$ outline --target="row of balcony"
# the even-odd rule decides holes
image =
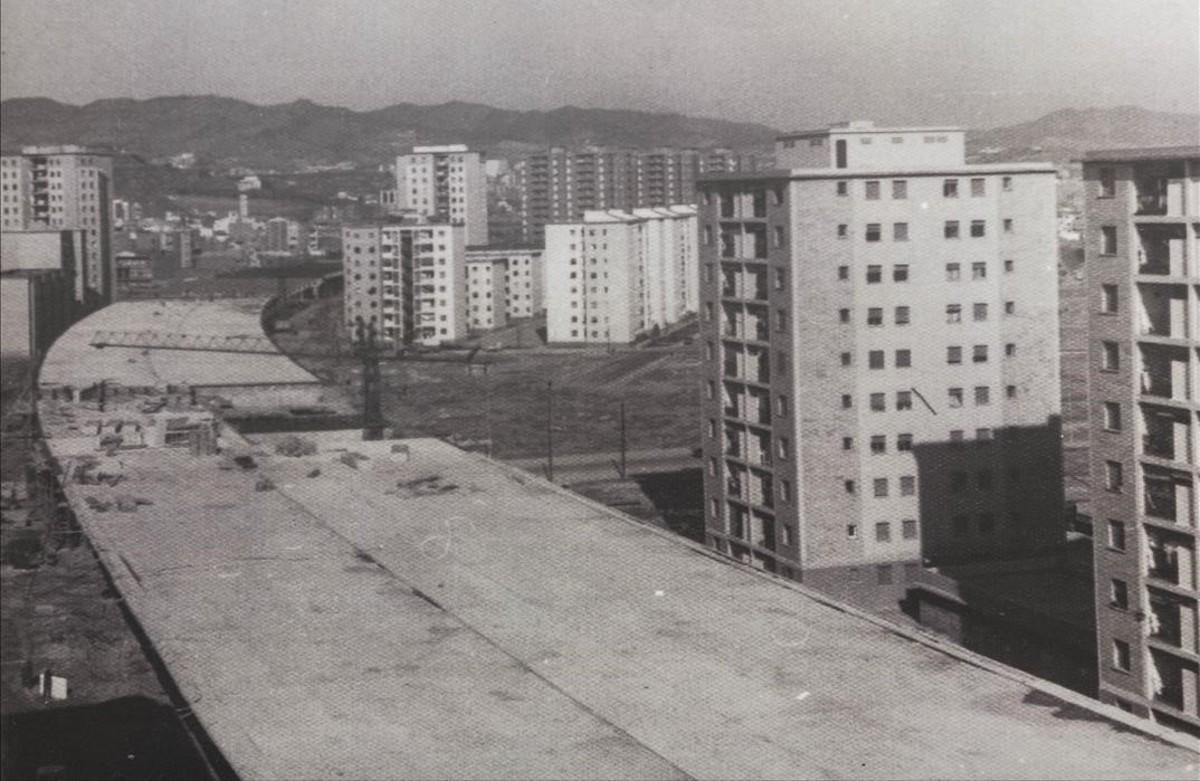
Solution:
[[[725,425],[725,442],[724,455],[744,462],[751,466],[762,467],[770,467],[772,463],[771,440],[770,432],[758,431],[739,428],[735,426]]]
[[[746,345],[748,346],[727,347],[724,353],[723,370],[725,378],[747,380],[764,384],[769,383],[771,378],[769,353],[764,349]]]
[[[758,547],[772,551],[776,550],[775,533],[775,520],[768,514],[746,508],[735,502],[728,502],[727,532],[730,537],[749,542]]]

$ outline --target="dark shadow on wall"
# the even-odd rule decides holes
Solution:
[[[913,448],[917,466],[917,482],[922,560],[929,565],[1018,558],[1056,549],[1066,541],[1063,485],[1061,419],[1052,415],[1043,426],[1006,427],[989,432],[990,439],[980,440],[974,430],[964,431],[964,441],[918,443]]]

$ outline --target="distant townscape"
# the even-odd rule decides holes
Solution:
[[[210,96],[67,105],[37,98],[2,103],[0,310],[4,375],[4,575],[6,712],[41,714],[143,692],[179,734],[172,758],[216,777],[659,777],[916,776],[1041,773],[1051,776],[1195,777],[1200,724],[1200,130],[1197,118],[1132,108],[1065,110],[1013,127],[889,126],[863,118],[781,133],[763,125],[627,111],[518,112],[460,103],[358,112],[305,102],[266,107]],[[10,760],[25,769],[69,765],[35,740]],[[833,743],[864,747],[850,764]]]

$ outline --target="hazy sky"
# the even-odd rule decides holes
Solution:
[[[857,117],[893,122],[951,122],[977,126],[1029,119],[1054,108],[1132,104],[1173,111],[1200,112],[1200,2],[1193,0],[425,0],[0,0],[3,97],[46,96],[76,104],[100,98],[213,93],[273,104],[299,98],[362,109],[399,102],[438,103],[458,99],[517,109],[546,109],[566,104],[672,111],[796,127]]]

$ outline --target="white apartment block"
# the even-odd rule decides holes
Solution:
[[[686,312],[695,310],[697,285],[690,280],[697,275],[697,243],[696,210],[689,205],[627,211],[585,211],[583,222],[546,225],[545,278],[548,341],[552,343],[603,344],[632,342],[642,335],[680,320]]]
[[[778,156],[788,170],[706,177],[701,189],[701,337],[704,360],[703,439],[708,543],[721,552],[788,577],[822,567],[922,559],[936,562],[1019,555],[1061,544],[1065,534],[1062,516],[1055,171],[1043,163],[964,164],[961,130],[877,128],[856,124],[782,137]]]
[[[487,187],[484,166],[480,153],[470,151],[466,145],[416,146],[411,154],[399,156],[396,162],[396,186],[395,211],[406,211],[436,221],[465,226],[466,244],[471,245],[485,245],[488,241],[487,212]]]
[[[347,225],[343,230],[344,314],[348,332],[353,339],[359,321],[374,328],[381,343],[398,347],[409,344],[432,346],[456,341],[467,336],[467,282],[464,227],[438,224]]]
[[[79,146],[23,147],[20,154],[4,155],[0,160],[0,229],[7,231],[40,230],[84,230],[86,237],[83,266],[76,291],[76,299],[93,304],[111,301],[115,277],[110,242],[112,160],[109,155]]]
[[[491,330],[504,327],[507,323],[507,314],[504,300],[505,292],[506,264],[503,258],[486,257],[484,258],[469,258],[466,267],[467,282],[466,286],[468,330],[474,332]]]
[[[468,264],[477,260],[502,261],[504,270],[502,290],[505,316],[508,320],[534,317],[544,310],[543,290],[544,282],[543,251],[539,248],[517,247],[511,248],[489,247],[469,247],[467,251]]]

